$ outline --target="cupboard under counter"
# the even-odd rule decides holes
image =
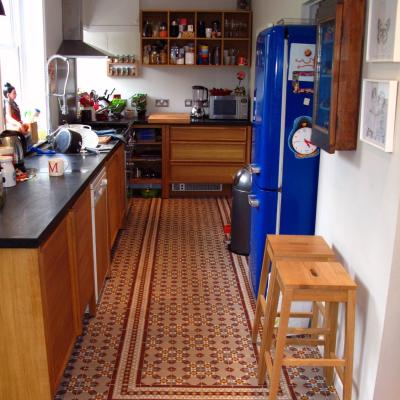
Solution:
[[[0,398],[14,399],[49,400],[53,398],[77,337],[82,332],[82,317],[88,305],[91,313],[95,311],[92,242],[89,183],[100,169],[105,165],[110,169],[123,171],[123,147],[117,144],[109,154],[86,156],[70,155],[72,170],[62,177],[50,178],[42,167],[47,165],[47,157],[27,159],[27,167],[35,166],[39,171],[36,181],[30,181],[29,185],[21,184],[8,193],[9,204],[3,209],[0,218],[0,297],[2,307],[0,318],[0,340],[5,345],[0,347],[0,355],[3,366],[0,370]],[[118,215],[124,214],[125,198],[107,204],[120,204]],[[20,210],[30,204],[32,216]],[[37,225],[35,215],[41,214],[41,221]],[[115,185],[124,194],[121,182]],[[19,204],[21,208],[16,210],[11,204]],[[104,216],[107,222],[109,218],[109,214]],[[104,244],[109,251],[108,243]]]

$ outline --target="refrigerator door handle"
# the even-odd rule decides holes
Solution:
[[[259,165],[255,164],[249,164],[248,166],[248,170],[249,170],[251,174],[260,174],[261,170],[261,167]]]
[[[250,195],[252,194],[248,195],[248,201],[249,205],[253,208],[258,208],[260,206],[260,202],[256,195]]]

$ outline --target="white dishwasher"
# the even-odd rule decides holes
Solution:
[[[96,302],[98,303],[100,298],[105,279],[109,273],[110,259],[110,254],[108,232],[107,194],[107,179],[106,170],[104,167],[93,180],[90,185],[91,199],[92,232],[93,242],[94,276]]]

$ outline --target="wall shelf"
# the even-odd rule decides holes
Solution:
[[[250,11],[232,10],[217,11],[213,10],[142,10],[140,14],[141,38],[141,61],[143,66],[161,67],[166,66],[190,67],[194,66],[211,67],[234,66],[250,66],[251,54],[252,15]],[[195,51],[193,63],[176,64],[171,53],[174,47],[181,49],[191,43]],[[173,29],[178,29],[180,19],[187,21],[186,30],[190,25],[193,30],[193,38],[173,36]],[[212,29],[210,37],[206,37],[205,32],[206,28]],[[160,37],[158,33],[162,26],[165,37]],[[203,50],[204,58],[200,57],[202,46],[207,46]],[[172,21],[178,22],[176,28],[172,28]],[[219,62],[217,63],[215,53],[219,53]],[[155,52],[152,59],[151,52]],[[163,57],[160,56],[163,51]]]
[[[114,77],[138,77],[138,64],[135,60],[131,62],[125,62],[113,61],[113,58],[109,58],[107,61],[107,76]]]

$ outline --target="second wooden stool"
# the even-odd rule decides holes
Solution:
[[[275,280],[275,265],[276,261],[285,259],[296,260],[335,261],[336,259],[335,254],[325,241],[321,236],[293,235],[268,235],[265,246],[263,262],[257,299],[255,316],[252,331],[252,339],[254,344],[256,343],[261,322],[261,317],[264,316],[264,321],[270,312],[267,308],[268,301],[265,298],[265,294],[271,262],[271,270],[270,285],[273,285]],[[317,307],[322,307],[319,303],[314,304],[312,313],[291,313],[291,317],[300,318],[312,318],[312,327],[316,326],[318,315]],[[264,382],[266,366],[262,357],[259,360],[258,376],[260,385]],[[265,344],[267,332],[264,325],[260,349],[260,355],[265,351]]]
[[[282,366],[315,366],[326,367],[326,379],[328,384],[332,384],[333,378],[333,371],[334,367],[343,383],[343,400],[351,400],[355,317],[356,285],[339,262],[278,261],[275,266],[276,282],[269,290],[268,305],[270,312],[266,317],[265,325],[267,329],[266,350],[259,356],[265,360],[270,378],[269,393],[269,400],[275,400],[277,396],[281,371]],[[294,301],[326,301],[326,314],[323,328],[289,328],[290,308]],[[322,337],[319,344],[324,345],[324,358],[294,358],[284,357],[284,349],[289,339],[285,336],[289,334],[316,334]],[[336,345],[338,306],[339,302],[346,304],[344,358],[338,358],[336,354]],[[277,333],[275,354],[272,359],[271,350],[272,340],[280,292],[282,296],[282,301],[280,317]],[[305,337],[300,339],[303,344],[315,344],[315,339]]]

